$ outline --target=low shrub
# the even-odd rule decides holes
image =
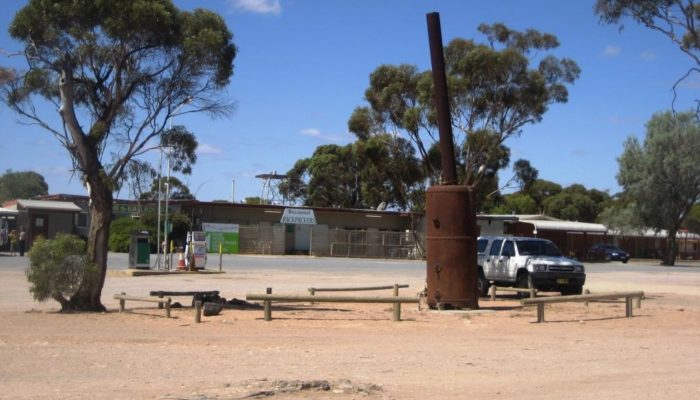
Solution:
[[[42,237],[35,240],[29,253],[29,266],[26,273],[30,286],[29,290],[36,301],[42,302],[53,299],[60,303],[63,310],[67,309],[71,297],[77,293],[84,281],[98,278],[98,269],[87,261],[85,242],[77,236],[63,233],[59,233],[55,239],[47,240]]]

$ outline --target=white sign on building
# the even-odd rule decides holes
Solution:
[[[285,224],[299,224],[314,225],[316,224],[316,220],[314,212],[312,209],[285,208],[280,223]]]

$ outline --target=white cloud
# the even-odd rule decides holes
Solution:
[[[197,150],[199,154],[208,155],[214,155],[223,154],[223,149],[219,148],[205,143],[201,143],[203,144],[198,145]]]
[[[280,0],[227,0],[230,6],[237,10],[261,14],[271,14],[278,15],[282,12]]]
[[[648,50],[644,51],[640,54],[640,56],[641,58],[645,60],[653,60],[656,58],[656,54],[652,51]]]
[[[614,57],[620,54],[621,50],[622,49],[618,47],[613,45],[609,45],[607,46],[606,46],[602,53],[604,56],[609,57]]]
[[[301,135],[312,137],[322,141],[331,142],[341,142],[343,139],[343,135],[333,134],[324,134],[319,130],[315,128],[306,128],[299,131]]]
[[[307,136],[315,137],[319,137],[321,136],[321,132],[317,129],[313,128],[305,128],[307,129],[302,129],[300,132],[300,134]]]

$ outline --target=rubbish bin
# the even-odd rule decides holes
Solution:
[[[150,251],[149,236],[148,232],[139,232],[141,233],[132,234],[131,236],[129,256],[129,268],[144,269],[150,269]]]

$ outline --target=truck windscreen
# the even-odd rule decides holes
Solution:
[[[553,256],[557,257],[561,256],[561,254],[557,247],[551,242],[547,241],[539,240],[526,240],[517,242],[518,252],[521,255],[548,256]]]

